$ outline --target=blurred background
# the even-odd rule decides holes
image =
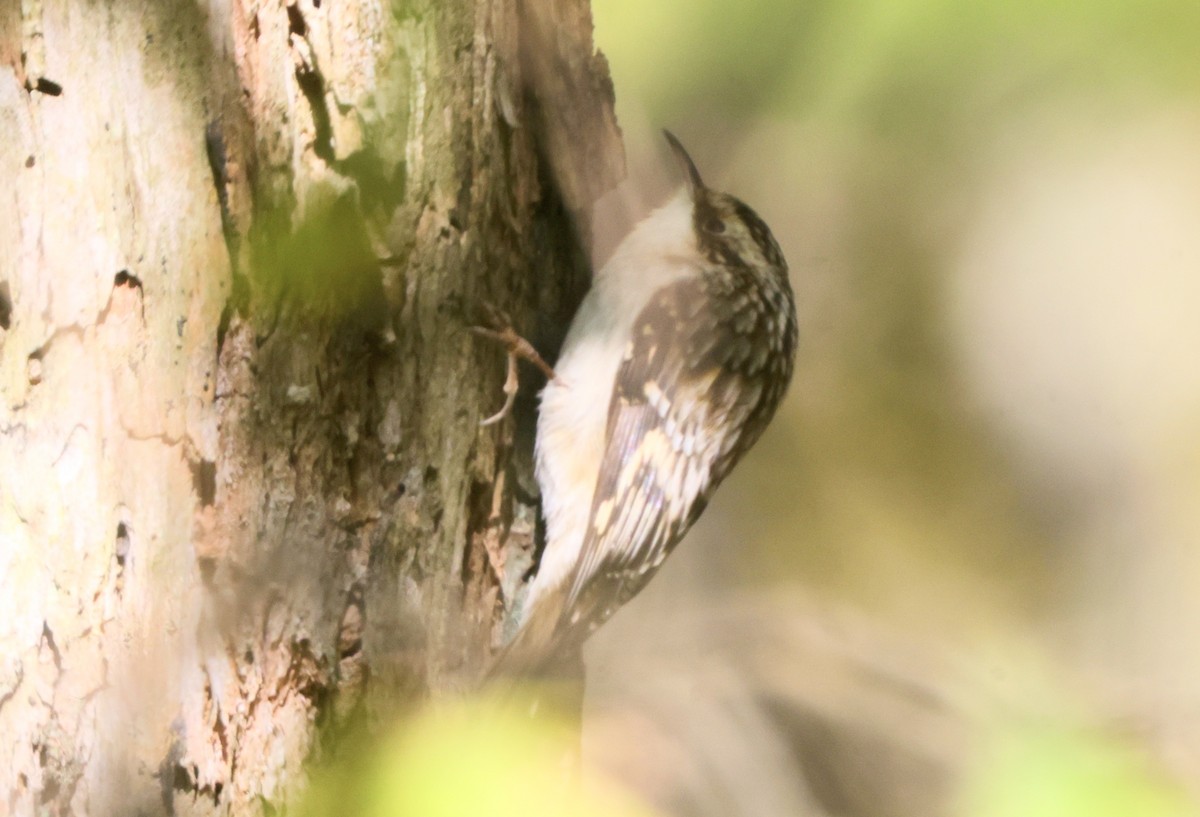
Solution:
[[[676,182],[658,129],[667,126],[686,144],[709,184],[744,198],[771,225],[790,263],[802,322],[796,381],[776,422],[650,587],[592,639],[584,757],[667,815],[1176,815],[1200,813],[1200,183],[1200,5],[1182,0],[968,3],[945,0],[653,0],[593,0],[597,43],[610,61],[633,180],[603,203],[597,225],[599,257]]]

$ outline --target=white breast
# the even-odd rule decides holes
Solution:
[[[546,547],[525,608],[525,617],[540,597],[569,578],[575,566],[589,520],[597,478],[605,452],[607,418],[615,381],[636,317],[657,290],[684,277],[698,273],[700,260],[692,226],[692,204],[685,191],[638,224],[618,247],[609,261],[600,271],[572,323],[555,368],[556,376],[542,391],[536,445],[536,470],[546,522]]]

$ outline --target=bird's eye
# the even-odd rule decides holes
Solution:
[[[704,225],[704,229],[708,232],[715,234],[720,234],[725,232],[726,226],[723,220],[715,216],[708,219]]]

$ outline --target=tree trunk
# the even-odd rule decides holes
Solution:
[[[469,686],[533,558],[537,512],[530,453],[533,382],[527,375],[515,419],[481,430],[477,423],[502,403],[503,354],[467,332],[485,299],[510,312],[517,327],[553,347],[587,282],[587,226],[591,201],[618,180],[623,161],[605,62],[593,52],[587,0],[396,0],[199,0],[12,0],[0,4],[0,421],[0,787],[0,814],[253,814],[298,792],[321,725]]]

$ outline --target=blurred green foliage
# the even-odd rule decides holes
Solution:
[[[386,317],[386,304],[379,272],[380,262],[372,246],[364,215],[353,193],[316,186],[308,192],[308,204],[294,224],[287,208],[263,209],[256,218],[251,244],[251,272],[245,297],[252,300],[238,307],[248,307],[268,323],[283,320],[295,325],[348,326],[363,330],[380,330]]]
[[[529,705],[519,705],[516,699],[435,703],[396,724],[388,737],[364,741],[358,751],[339,753],[338,764],[317,773],[300,813],[308,817],[462,817],[469,814],[498,817],[653,817],[654,813],[616,785],[578,767],[579,733],[542,707],[534,718]]]
[[[1171,93],[1200,91],[1193,34],[1200,25],[1200,7],[1186,0],[1098,0],[1072,0],[963,3],[952,0],[856,0],[852,2],[775,0],[750,0],[736,5],[682,0],[594,0],[598,42],[610,58],[620,105],[640,104],[664,122],[709,115],[711,127],[729,127],[724,118],[781,115],[862,117],[867,121],[888,119],[930,125],[929,116],[963,113],[998,100],[1004,113],[1017,96],[1046,97],[1070,86],[1111,89],[1132,85]]]
[[[1185,817],[1194,813],[1182,792],[1162,778],[1142,756],[1111,736],[1049,724],[1023,724],[998,727],[987,750],[983,752],[967,785],[964,814],[970,817],[1141,817]]]

